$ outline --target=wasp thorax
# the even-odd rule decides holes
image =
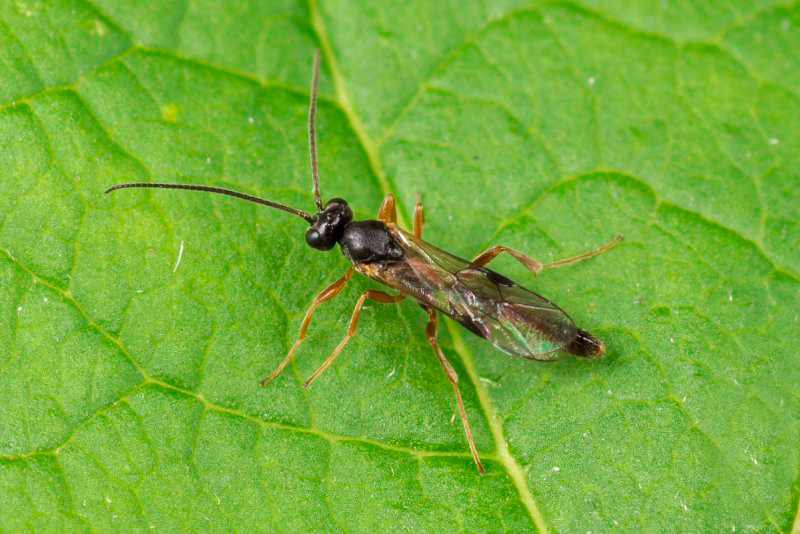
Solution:
[[[359,221],[349,224],[340,240],[343,254],[354,263],[370,263],[382,261],[392,262],[402,260],[404,256],[403,248],[393,238],[385,223],[375,220]]]
[[[313,248],[321,250],[329,250],[338,242],[342,235],[346,225],[352,221],[353,215],[351,210],[345,200],[338,198],[333,198],[328,201],[323,211],[319,212],[315,217],[311,227],[307,230],[305,238],[307,243]]]

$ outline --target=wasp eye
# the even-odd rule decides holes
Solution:
[[[317,230],[311,229],[306,232],[305,238],[307,243],[311,246],[315,248],[320,244],[321,236]]]
[[[343,232],[345,227],[352,219],[353,215],[351,210],[344,199],[334,198],[329,200],[324,210],[315,216],[311,226],[306,233],[306,242],[312,247],[319,250],[329,250],[337,243]]]
[[[331,239],[330,232],[322,233],[317,229],[312,227],[306,233],[305,238],[308,245],[316,249],[323,250],[329,250],[335,244],[335,240]]]

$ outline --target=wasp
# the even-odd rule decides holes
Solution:
[[[483,474],[484,469],[474,443],[458,385],[458,375],[443,353],[438,343],[438,312],[444,313],[474,334],[487,340],[503,352],[530,360],[553,361],[568,354],[592,360],[601,357],[605,350],[603,343],[590,333],[577,327],[570,317],[554,303],[485,266],[501,253],[509,254],[536,275],[547,269],[567,266],[599,254],[615,246],[622,239],[619,234],[610,242],[590,252],[553,262],[541,263],[508,246],[493,246],[470,260],[462,259],[423,240],[424,212],[420,198],[414,207],[412,232],[398,226],[395,199],[390,193],[385,196],[375,219],[354,221],[352,210],[344,199],[332,198],[323,205],[319,185],[315,127],[319,70],[319,50],[314,54],[308,118],[308,133],[313,191],[317,212],[313,215],[304,211],[237,191],[202,185],[155,183],[124,183],[108,188],[106,193],[125,188],[157,188],[199,191],[231,196],[287,212],[304,220],[310,225],[305,234],[305,242],[314,249],[328,252],[337,244],[351,264],[342,276],[328,286],[314,298],[303,319],[296,340],[285,357],[274,370],[260,382],[263,386],[276,378],[290,362],[306,336],[314,311],[342,291],[355,271],[394,290],[396,295],[370,288],[361,294],[352,313],[346,334],[326,360],[303,384],[306,388],[333,362],[356,332],[361,311],[366,302],[397,303],[409,297],[415,300],[427,314],[426,337],[453,390],[458,410],[472,457],[479,472]]]

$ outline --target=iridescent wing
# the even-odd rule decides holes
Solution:
[[[565,312],[544,298],[485,268],[466,268],[455,273],[460,283],[457,290],[469,293],[469,301],[473,304],[465,310],[467,314],[450,315],[463,325],[481,335],[503,351],[526,358],[540,360],[556,360],[564,355],[558,351],[571,343],[577,335],[578,329]]]
[[[576,339],[579,330],[565,312],[546,299],[516,284],[507,278],[489,269],[472,266],[469,261],[452,255],[390,224],[392,235],[404,247],[405,257],[403,261],[373,267],[361,271],[369,276],[414,297],[422,303],[432,306],[453,318],[475,334],[488,340],[500,350],[523,358],[541,360],[554,360],[564,356],[560,351]]]

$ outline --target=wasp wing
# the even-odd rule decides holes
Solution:
[[[463,311],[467,312],[452,316],[468,328],[475,324],[483,336],[503,351],[526,358],[540,360],[556,360],[564,355],[558,352],[571,343],[577,335],[578,329],[566,313],[544,298],[487,269],[477,268],[467,268],[455,273],[461,285],[456,290],[470,293],[469,299],[473,304]]]
[[[390,230],[397,241],[404,247],[405,260],[380,269],[381,275],[374,271],[370,276],[413,296],[422,303],[433,306],[454,319],[474,333],[488,340],[500,350],[523,358],[541,360],[555,360],[563,355],[560,351],[576,339],[579,330],[565,312],[546,299],[516,284],[507,278],[489,269],[474,266],[468,261],[440,249],[392,225]]]

